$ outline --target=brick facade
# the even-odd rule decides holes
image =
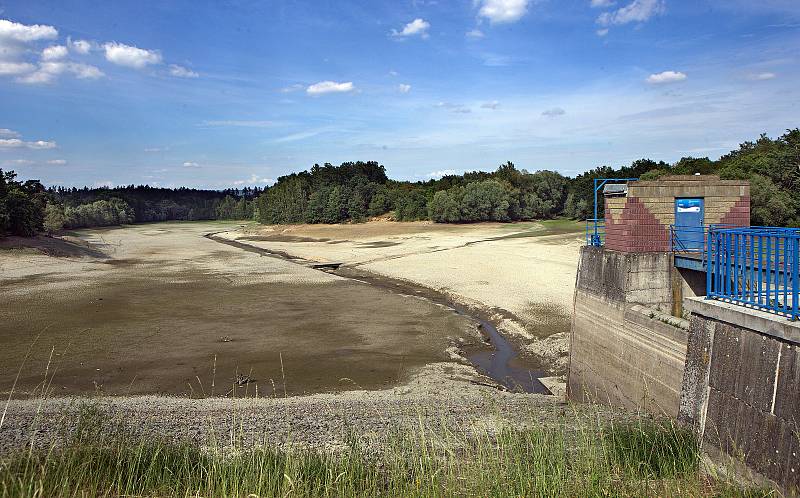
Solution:
[[[665,252],[670,250],[670,225],[675,224],[675,198],[704,198],[704,225],[725,223],[734,226],[750,226],[750,194],[748,181],[722,180],[716,176],[671,176],[655,181],[639,181],[629,182],[627,196],[605,196],[605,216],[606,234],[605,245],[608,249],[625,252]]]

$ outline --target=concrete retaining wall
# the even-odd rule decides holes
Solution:
[[[575,296],[568,381],[568,394],[573,400],[595,400],[623,407],[676,416],[678,411],[679,394],[685,360],[688,323],[666,313],[672,306],[671,258],[669,254],[629,254],[585,246],[581,252]]]
[[[800,384],[800,324],[790,322],[784,318],[734,305],[695,298],[687,298],[684,305],[692,313],[687,356],[680,403],[679,420],[692,425],[702,437],[703,444],[712,444],[731,456],[739,458],[748,466],[773,480],[788,493],[797,494],[800,489],[800,446],[799,442]]]

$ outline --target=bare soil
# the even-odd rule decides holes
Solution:
[[[0,392],[9,393],[18,371],[20,375],[14,391],[17,398],[32,395],[50,372],[47,383],[54,394],[162,394],[200,396],[255,393],[256,385],[261,395],[286,395],[389,387],[405,382],[424,365],[451,359],[446,350],[455,344],[481,343],[475,323],[429,301],[399,294],[209,240],[202,235],[232,226],[214,223],[171,223],[77,232],[77,242],[61,241],[83,247],[87,251],[54,257],[35,250],[0,250]],[[236,385],[237,373],[253,382]],[[47,247],[60,244],[52,238]]]

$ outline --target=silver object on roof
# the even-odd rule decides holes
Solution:
[[[605,196],[622,196],[627,195],[628,189],[628,183],[609,183],[604,186],[603,192]]]

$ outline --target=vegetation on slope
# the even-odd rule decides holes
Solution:
[[[699,447],[694,434],[667,421],[638,420],[604,425],[591,418],[579,418],[560,428],[481,430],[467,433],[444,427],[420,427],[394,433],[386,444],[375,446],[354,436],[341,448],[322,451],[263,445],[254,447],[237,442],[236,435],[220,435],[222,447],[213,442],[205,448],[189,441],[179,442],[127,435],[129,431],[104,427],[103,414],[89,407],[78,416],[78,425],[57,448],[17,450],[0,458],[0,496],[353,496],[705,496],[740,495],[749,490],[701,474]],[[768,496],[756,491],[750,496]]]

